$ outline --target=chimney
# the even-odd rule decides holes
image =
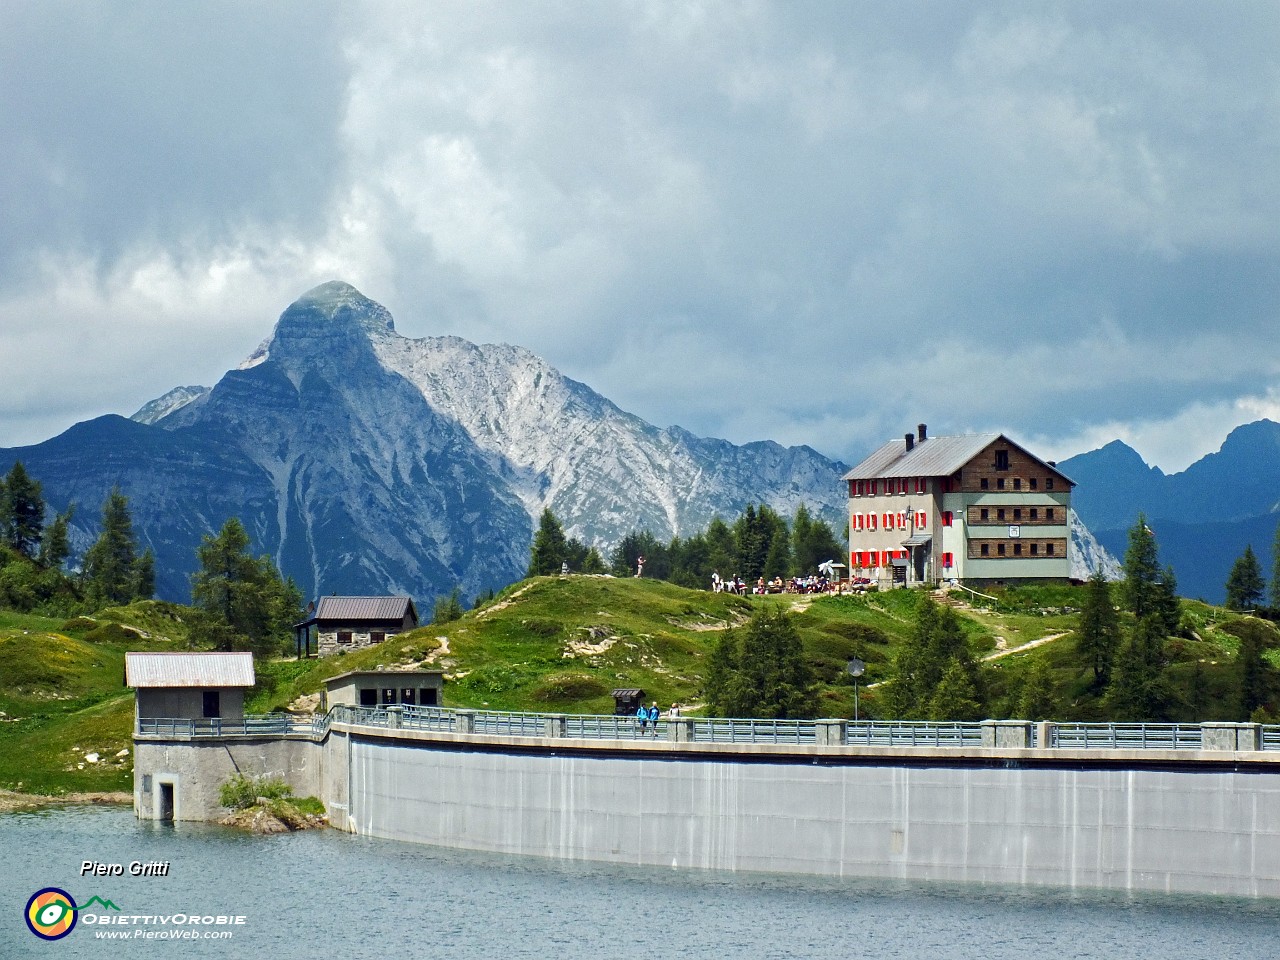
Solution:
[[[910,433],[905,433],[905,452],[911,452],[914,445],[914,436]]]
[[[925,423],[920,423],[917,428],[918,432],[918,440],[923,443],[927,438],[927,427]]]

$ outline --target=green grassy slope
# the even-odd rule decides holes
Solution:
[[[504,710],[611,713],[614,687],[641,687],[664,708],[676,701],[697,712],[709,655],[726,629],[743,626],[758,607],[779,605],[791,611],[819,683],[818,714],[839,717],[853,714],[853,685],[844,668],[853,655],[868,663],[860,684],[862,717],[880,716],[878,684],[890,678],[895,651],[911,635],[922,592],[904,590],[858,597],[742,597],[685,589],[660,581],[574,576],[535,578],[512,586],[483,608],[445,626],[426,626],[367,650],[320,660],[280,660],[258,665],[259,682],[246,705],[250,713],[284,709],[321,689],[326,678],[354,669],[424,665],[446,670],[445,705]],[[66,622],[0,612],[0,787],[37,792],[130,789],[131,749],[132,693],[122,686],[125,650],[187,649],[183,607],[149,602]],[[961,609],[961,622],[975,657],[990,657],[987,666],[993,716],[1015,716],[1025,678],[1038,663],[1049,674],[1056,720],[1105,720],[1106,713],[1074,651],[1073,632],[1083,594],[1064,586],[1004,592],[998,610]],[[1239,616],[1196,602],[1184,601],[1184,636],[1169,639],[1170,677],[1181,698],[1174,719],[1235,719]],[[1280,666],[1280,634],[1268,625],[1275,642],[1267,657]]]
[[[131,789],[133,694],[124,687],[124,655],[127,650],[185,649],[186,635],[181,622],[182,607],[148,601],[68,621],[0,611],[0,788],[47,794]]]

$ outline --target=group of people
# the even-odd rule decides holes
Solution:
[[[657,737],[658,723],[661,717],[661,712],[655,700],[647,708],[642,702],[637,709],[635,716],[642,735],[651,731],[652,736]],[[679,704],[673,704],[668,712],[668,718],[677,718],[680,714]]]
[[[826,593],[838,590],[839,585],[823,576],[794,577],[786,581],[779,576],[767,581],[761,576],[749,592],[756,594],[779,594],[783,593],[804,594]],[[745,596],[748,591],[747,585],[736,573],[732,578],[722,579],[717,571],[713,571],[711,582],[711,588],[714,593],[729,592]]]

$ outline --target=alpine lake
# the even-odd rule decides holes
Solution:
[[[128,807],[71,807],[0,816],[0,863],[5,864],[5,919],[0,926],[0,958],[206,956],[299,960],[323,957],[676,960],[762,960],[770,958],[923,958],[930,960],[1113,958],[1270,960],[1280,955],[1280,901],[767,875],[731,874],[509,857],[361,838],[326,829],[259,837],[216,826],[139,822]],[[75,927],[57,942],[42,941],[23,922],[31,895],[50,886],[67,892],[79,906]],[[169,864],[162,875],[130,875],[134,864]],[[81,874],[85,862],[108,864],[105,875]]]

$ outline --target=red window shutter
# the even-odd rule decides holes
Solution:
[[[953,515],[952,511],[944,511],[942,514],[942,524],[944,527],[948,527],[952,526],[953,520]]]
[[[917,522],[917,528],[924,530],[927,526],[927,513],[924,511],[920,511],[916,514]]]

